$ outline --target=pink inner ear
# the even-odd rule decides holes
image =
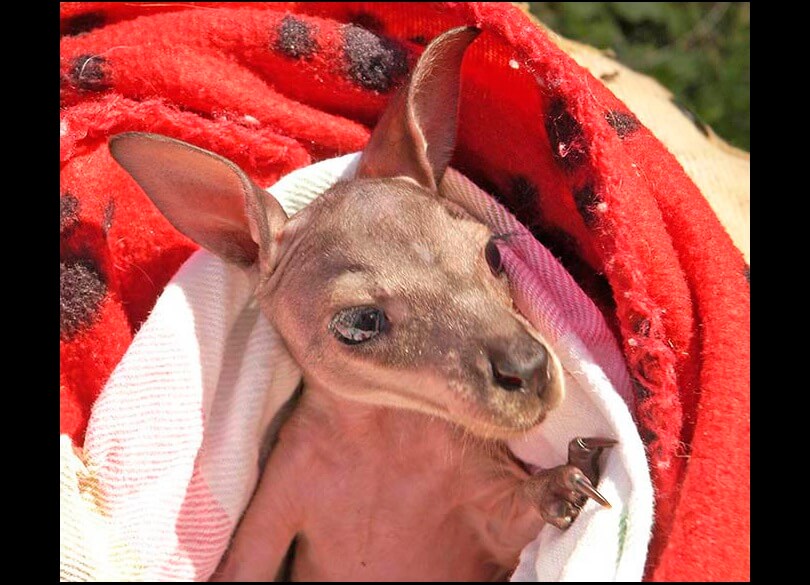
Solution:
[[[392,99],[374,130],[358,166],[358,177],[372,177],[379,178],[405,176],[413,179],[429,191],[436,192],[452,156],[456,139],[462,61],[467,47],[481,32],[471,26],[451,30],[441,35],[430,44],[420,58],[408,84]]]
[[[357,171],[357,178],[382,178],[405,177],[413,179],[420,185],[432,191],[436,191],[436,184],[431,167],[427,158],[427,144],[407,105],[407,88],[403,88],[391,101],[379,121],[361,157]]]
[[[468,46],[480,35],[480,30],[473,27],[462,27],[450,31],[438,37],[425,52],[416,69],[409,90],[413,121],[420,132],[436,186],[440,184],[454,151],[457,135],[462,65]]]
[[[255,197],[252,183],[238,167],[226,159],[189,144],[162,136],[142,133],[127,133],[113,137],[109,147],[114,158],[138,183],[155,205],[176,229],[203,247],[230,262],[243,265],[255,262],[259,254],[259,246],[251,232],[258,236],[267,231],[267,220],[261,221],[251,231],[251,221],[246,213],[246,205],[259,207],[252,214],[260,218],[265,214],[262,198]]]

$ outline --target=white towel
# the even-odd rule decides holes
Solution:
[[[94,405],[82,456],[76,454],[65,436],[61,444],[61,579],[66,580],[206,580],[216,567],[257,482],[259,449],[267,424],[296,387],[301,373],[251,296],[256,280],[255,269],[245,270],[228,265],[203,250],[192,255],[168,285]],[[630,383],[620,351],[599,311],[559,264],[505,209],[452,168],[442,184],[442,193],[500,232],[515,233],[501,249],[517,307],[543,334],[560,358],[566,374],[567,396],[562,405],[524,439],[510,443],[515,454],[531,464],[549,468],[566,462],[568,441],[574,437],[607,436],[620,440],[618,445],[606,453],[599,489],[614,506],[608,511],[589,501],[572,527],[564,533],[548,525],[523,552],[513,581],[641,580],[652,523],[653,495],[644,449],[627,406],[632,399]],[[291,215],[339,179],[353,175],[358,153],[298,169],[268,189]]]

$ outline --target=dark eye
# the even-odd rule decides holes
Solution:
[[[333,318],[329,327],[338,340],[348,345],[355,345],[370,340],[387,328],[388,321],[383,311],[375,307],[362,306],[340,310]]]
[[[490,239],[485,246],[485,258],[493,274],[497,276],[503,273],[503,266],[500,252],[493,239]]]

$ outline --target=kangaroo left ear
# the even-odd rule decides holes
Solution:
[[[172,225],[195,242],[229,262],[241,265],[249,265],[257,261],[263,270],[268,271],[274,263],[275,235],[283,229],[287,216],[277,201],[253,183],[242,169],[232,162],[220,156],[187,143],[160,135],[137,132],[128,132],[112,137],[109,142],[110,152],[118,164],[130,174]]]
[[[443,33],[428,45],[418,62],[406,87],[394,97],[377,124],[361,157],[357,173],[358,178],[382,178],[409,177],[429,191],[436,192],[452,157],[456,139],[462,62],[466,49],[481,31],[474,27],[460,27]]]

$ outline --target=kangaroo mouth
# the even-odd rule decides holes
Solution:
[[[512,404],[495,405],[479,400],[465,401],[450,412],[450,420],[466,429],[471,433],[486,438],[491,438],[507,440],[520,437],[544,421],[550,409],[542,402],[537,401],[530,405],[520,405]]]

